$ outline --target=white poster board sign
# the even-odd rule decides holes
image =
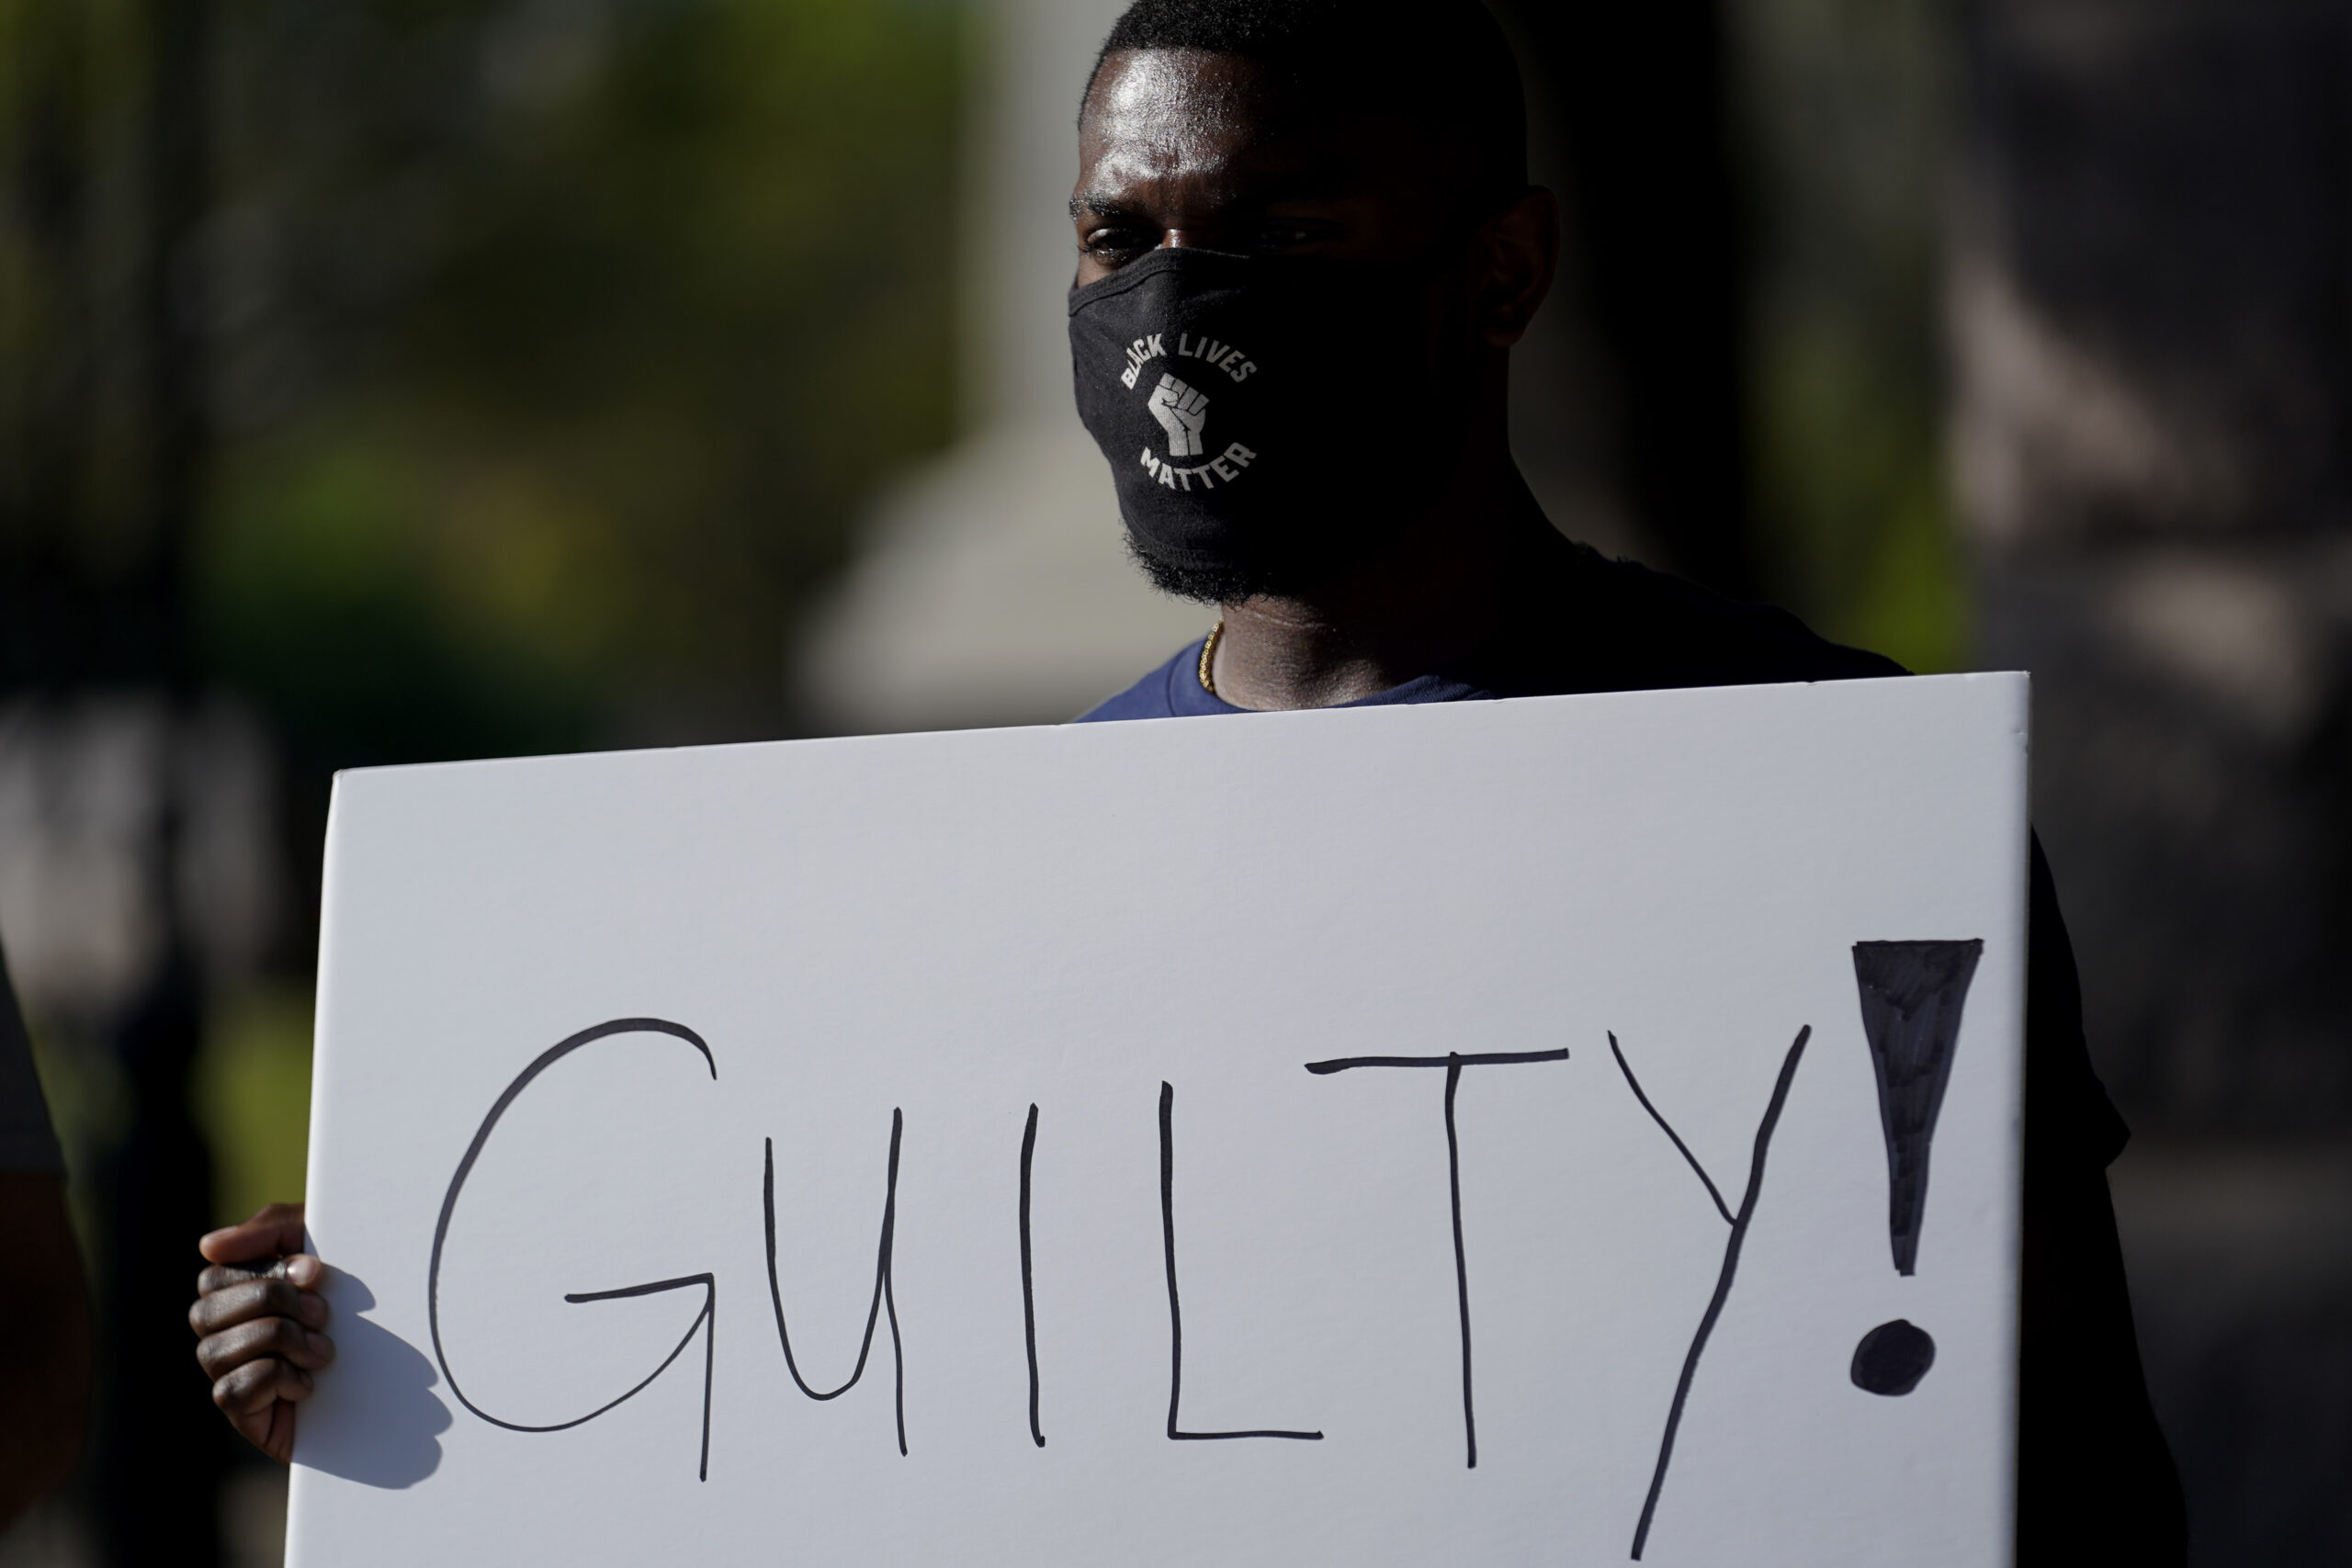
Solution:
[[[370,771],[340,778],[329,839],[310,1194],[341,1354],[300,1416],[289,1541],[294,1564],[2001,1564],[2009,1551],[2026,835],[2026,680],[1967,676],[910,736]]]

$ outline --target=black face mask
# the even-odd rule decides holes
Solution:
[[[1177,248],[1159,250],[1071,294],[1069,308],[1077,410],[1111,464],[1132,548],[1161,587],[1191,597],[1223,599],[1303,590],[1346,571],[1392,538],[1426,504],[1453,457],[1458,415],[1440,418],[1425,326],[1428,271],[1370,263],[1251,256]]]

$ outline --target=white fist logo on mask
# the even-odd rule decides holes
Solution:
[[[1170,457],[1196,457],[1204,451],[1202,436],[1208,398],[1185,382],[1164,373],[1148,399],[1148,408],[1167,433]]]

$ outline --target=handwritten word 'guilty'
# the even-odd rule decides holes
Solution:
[[[548,1433],[584,1425],[626,1403],[657,1381],[700,1336],[705,1352],[699,1475],[707,1480],[718,1290],[716,1275],[707,1271],[602,1291],[567,1293],[564,1301],[575,1304],[699,1291],[701,1308],[670,1353],[638,1383],[609,1402],[570,1420],[532,1426],[496,1416],[468,1394],[447,1353],[442,1333],[441,1275],[447,1237],[468,1180],[504,1114],[541,1075],[582,1046],[620,1035],[667,1037],[694,1048],[715,1081],[718,1073],[710,1045],[687,1026],[656,1018],[628,1018],[600,1023],[564,1039],[529,1063],[501,1093],[479,1126],[447,1186],[435,1225],[428,1277],[428,1316],[435,1359],[450,1392],[469,1412],[492,1426],[521,1433]],[[804,1395],[820,1403],[842,1397],[864,1379],[879,1326],[888,1326],[899,1450],[908,1453],[904,1403],[905,1372],[894,1282],[897,1190],[904,1133],[903,1112],[892,1111],[879,1236],[867,1315],[855,1363],[845,1382],[826,1390],[813,1386],[803,1374],[793,1345],[777,1268],[774,1145],[765,1141],[763,1191],[769,1297],[779,1345],[792,1381]],[[1465,1465],[1476,1468],[1477,1448],[1468,1263],[1464,1247],[1457,1093],[1465,1069],[1564,1062],[1570,1053],[1561,1050],[1339,1058],[1303,1064],[1315,1076],[1378,1069],[1441,1069],[1459,1325]],[[1691,1164],[1731,1227],[1718,1286],[1682,1368],[1633,1554],[1640,1557],[1697,1361],[1725,1300],[1760,1186],[1765,1154],[1810,1031],[1801,1031],[1786,1056],[1756,1140],[1748,1186],[1736,1213],[1639,1086],[1613,1036],[1610,1047],[1635,1098]],[[1171,1442],[1253,1439],[1321,1441],[1323,1432],[1271,1427],[1228,1430],[1188,1430],[1182,1422],[1183,1335],[1176,1229],[1175,1090],[1163,1082],[1159,1098],[1159,1190],[1170,1330],[1170,1393],[1164,1434]],[[1028,1421],[1035,1445],[1043,1448],[1031,1235],[1032,1167],[1039,1132],[1039,1109],[1029,1106],[1019,1153],[1018,1237],[1028,1377]]]
[[[487,1112],[449,1181],[435,1226],[428,1278],[428,1315],[435,1357],[450,1392],[469,1413],[494,1426],[516,1432],[556,1432],[597,1419],[650,1386],[700,1336],[704,1343],[704,1395],[699,1473],[707,1479],[718,1282],[708,1272],[564,1296],[574,1304],[690,1291],[701,1292],[702,1307],[669,1355],[639,1382],[609,1402],[571,1420],[537,1425],[512,1421],[485,1409],[467,1393],[443,1346],[440,1280],[447,1235],[469,1178],[505,1113],[541,1075],[576,1050],[619,1034],[667,1036],[693,1047],[715,1080],[717,1063],[707,1041],[683,1025],[654,1018],[612,1020],[575,1033],[543,1053],[518,1074]],[[863,1380],[878,1326],[888,1325],[899,1452],[908,1452],[904,1406],[904,1366],[893,1280],[898,1180],[904,1132],[903,1113],[892,1111],[881,1221],[870,1303],[855,1365],[840,1386],[821,1390],[806,1380],[796,1355],[777,1270],[774,1145],[765,1145],[763,1192],[770,1304],[782,1353],[796,1386],[812,1401],[837,1399]],[[1305,1064],[1317,1076],[1378,1068],[1442,1069],[1460,1330],[1465,1456],[1470,1467],[1477,1463],[1467,1263],[1464,1244],[1456,1095],[1464,1069],[1564,1061],[1566,1048],[1548,1051],[1345,1058]],[[1183,1333],[1177,1254],[1174,1089],[1162,1083],[1159,1106],[1160,1200],[1170,1327],[1170,1394],[1165,1431],[1170,1441],[1258,1439],[1318,1441],[1322,1432],[1289,1429],[1193,1430],[1182,1424]],[[1021,1143],[1018,1228],[1029,1381],[1029,1422],[1033,1440],[1043,1448],[1030,1222],[1033,1165],[1040,1112],[1031,1105]]]

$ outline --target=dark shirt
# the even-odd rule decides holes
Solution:
[[[2129,1135],[2091,1067],[2083,1032],[2077,971],[2039,840],[2030,849],[2019,1379],[2018,1563],[2180,1564],[2187,1553],[2179,1484],[2145,1392],[2105,1173]],[[1895,676],[1907,673],[1892,660],[1824,640],[1784,610],[1736,604],[1684,581],[1550,536],[1526,544],[1504,633],[1482,651],[1346,706]],[[1082,715],[1080,722],[1228,715],[1245,712],[1207,692],[1197,677],[1203,644],[1194,642],[1130,687]]]

